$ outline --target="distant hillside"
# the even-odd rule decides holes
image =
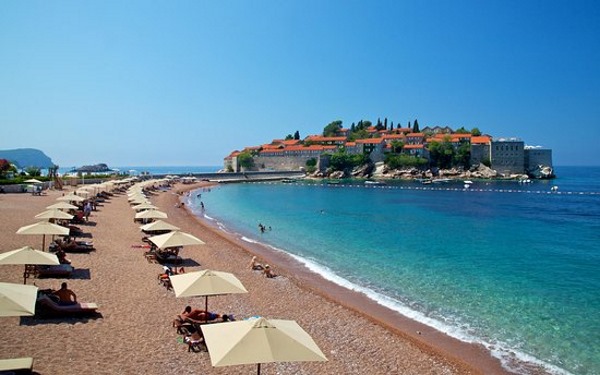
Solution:
[[[54,164],[50,158],[41,151],[37,149],[25,148],[21,149],[5,150],[0,150],[0,159],[6,159],[17,166],[19,168],[36,167],[46,169],[53,166]]]

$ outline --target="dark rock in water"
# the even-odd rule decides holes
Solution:
[[[108,172],[113,171],[109,168],[108,168],[107,164],[101,163],[94,165],[88,165],[80,167],[75,170],[77,172],[91,173]]]
[[[553,168],[549,166],[539,165],[534,169],[528,171],[528,176],[535,179],[550,179],[555,177],[553,170]]]
[[[5,159],[16,165],[18,168],[23,169],[30,167],[36,167],[42,169],[46,169],[55,166],[50,157],[49,157],[40,150],[29,148],[24,148],[22,149],[0,150],[0,159]]]

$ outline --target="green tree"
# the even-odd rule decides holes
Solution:
[[[299,140],[300,138],[300,134],[298,130],[294,133],[293,139],[295,140]]]
[[[328,137],[332,136],[336,136],[338,133],[342,128],[342,122],[341,120],[337,120],[330,123],[324,128],[323,132],[323,136]]]
[[[285,138],[285,140],[292,140],[293,138],[294,137],[290,134],[288,134]]]
[[[461,142],[455,153],[453,161],[455,165],[463,166],[465,169],[470,167],[471,149],[470,142]]]
[[[451,168],[454,158],[455,152],[453,145],[449,141],[445,140],[441,142],[435,141],[429,144],[428,148],[430,155],[430,160],[432,165],[443,169]]]
[[[404,146],[404,142],[397,140],[393,140],[391,143],[392,153],[398,154],[401,153]]]
[[[254,165],[254,161],[252,156],[250,152],[246,151],[244,151],[238,155],[238,161],[241,167],[248,169],[252,168]]]
[[[455,131],[455,133],[460,134],[470,134],[471,132],[467,130],[463,127],[460,128]]]
[[[481,131],[476,127],[471,130],[471,135],[474,136],[481,136],[482,132],[481,134]]]
[[[317,159],[315,158],[311,158],[307,160],[305,164],[306,166],[306,171],[309,173],[313,173],[316,169]]]
[[[418,121],[419,120],[415,119],[414,124],[412,130],[413,133],[419,133],[420,131]]]
[[[415,156],[403,154],[397,154],[399,155],[391,154],[387,154],[384,162],[390,169],[410,168],[414,167],[419,168],[426,166],[428,162],[427,159]]]
[[[388,125],[388,121],[387,116],[385,119],[384,117],[384,122],[383,126],[384,124],[384,129],[386,129],[387,131]]]
[[[38,167],[34,167],[33,166],[25,168],[25,172],[30,176],[34,177],[41,176],[41,169]]]
[[[368,155],[361,154],[357,155],[353,155],[347,154],[344,149],[340,149],[333,154],[330,159],[330,166],[333,170],[346,172],[357,166],[363,165],[369,162]]]

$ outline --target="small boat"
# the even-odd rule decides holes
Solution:
[[[366,180],[364,183],[366,185],[385,185],[385,183],[381,181]]]
[[[448,183],[454,180],[447,178],[441,178],[439,179],[435,179],[431,181],[434,183]]]
[[[332,181],[327,181],[326,183],[329,185],[336,185],[340,184],[340,181],[334,180]]]

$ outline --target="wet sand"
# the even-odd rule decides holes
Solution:
[[[329,362],[278,363],[264,364],[261,373],[310,374],[505,374],[498,362],[480,347],[462,343],[434,330],[411,321],[374,303],[362,295],[343,289],[311,273],[287,256],[240,242],[205,224],[185,209],[175,207],[180,196],[173,193],[201,186],[195,185],[178,185],[174,190],[151,196],[151,201],[170,215],[167,221],[204,240],[207,245],[186,247],[181,252],[186,270],[212,269],[235,273],[250,293],[209,298],[209,310],[219,313],[232,313],[239,319],[259,315],[271,318],[296,320],[313,338],[327,357]],[[68,254],[77,270],[73,279],[66,280],[81,302],[96,302],[102,317],[91,319],[46,319],[10,317],[0,319],[0,348],[3,358],[34,357],[34,371],[43,374],[88,373],[101,374],[160,374],[171,373],[248,374],[257,372],[255,364],[212,368],[208,352],[189,353],[171,324],[173,317],[187,305],[203,308],[204,298],[177,298],[158,283],[157,276],[163,268],[158,264],[146,262],[143,249],[131,247],[142,243],[138,224],[133,222],[134,213],[124,193],[113,197],[91,214],[91,225],[79,226],[92,238],[97,251],[87,254]],[[23,194],[0,195],[0,253],[28,245],[40,248],[42,236],[26,236],[14,234],[19,227],[35,222],[34,217],[63,193],[52,191],[40,197]],[[267,280],[260,272],[248,269],[252,253],[273,266],[279,277]],[[23,266],[0,266],[0,281],[22,283]],[[63,279],[29,279],[41,288],[58,288]]]

